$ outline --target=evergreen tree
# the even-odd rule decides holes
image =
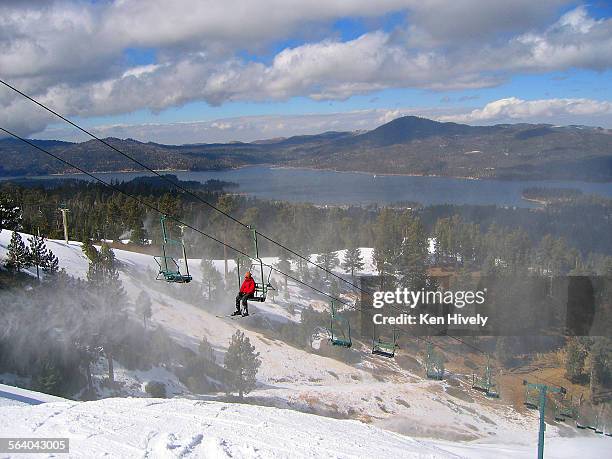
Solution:
[[[222,194],[220,197],[216,205],[220,209],[227,214],[231,214],[237,209],[237,203],[235,197],[229,194]],[[231,239],[229,232],[228,219],[220,214],[215,214],[215,218],[217,222],[221,221],[223,238],[223,242],[226,243]],[[229,271],[228,264],[227,246],[225,244],[223,247],[224,271],[224,280],[227,284]]]
[[[147,242],[147,233],[144,227],[142,220],[140,220],[136,223],[135,223],[131,230],[130,237],[130,242],[139,245],[145,245]]]
[[[44,238],[36,235],[32,235],[32,236],[28,238],[29,248],[29,263],[37,268],[36,269],[37,279],[41,280],[40,279],[40,269],[46,265],[47,261],[47,250]]]
[[[103,243],[99,252],[92,246],[93,250],[90,254],[93,259],[90,263],[87,275],[89,287],[96,297],[101,308],[102,320],[100,333],[104,349],[108,362],[109,383],[114,384],[113,348],[115,340],[121,335],[121,331],[125,323],[124,313],[125,305],[125,291],[120,280],[114,253],[108,244]]]
[[[426,287],[428,281],[426,269],[426,263],[428,254],[427,239],[422,226],[419,220],[415,218],[409,217],[406,223],[403,240],[402,240],[399,253],[393,261],[394,270],[400,284],[404,287],[414,290],[419,290]]]
[[[97,249],[94,246],[91,239],[89,238],[85,238],[82,245],[82,250],[85,255],[91,263],[97,261],[98,253]]]
[[[211,260],[203,258],[201,261],[200,265],[202,273],[202,286],[207,292],[207,296],[208,302],[212,300],[218,291],[222,290],[222,278],[221,274],[217,270]]]
[[[339,262],[337,254],[328,245],[321,254],[317,255],[316,261],[318,265],[324,268],[325,270],[330,271],[337,266]],[[325,279],[327,280],[329,277],[329,273],[325,271]]]
[[[42,267],[43,271],[47,273],[52,275],[56,274],[59,270],[59,261],[58,259],[51,250],[47,250],[46,256],[44,261],[44,265]]]
[[[602,392],[609,390],[612,385],[612,340],[606,337],[596,337],[591,347],[590,360],[590,386],[591,400],[594,402],[599,401],[598,395]]]
[[[242,331],[237,330],[231,339],[229,347],[225,357],[224,365],[229,374],[227,385],[227,393],[238,392],[239,397],[242,398],[256,387],[256,375],[261,364],[259,357],[260,354],[255,352],[255,348],[250,342],[249,338],[245,336]]]
[[[6,267],[11,270],[18,272],[27,267],[30,266],[30,261],[29,252],[22,239],[19,233],[13,231],[11,239],[8,248]]]
[[[396,261],[401,248],[404,232],[405,218],[411,218],[410,212],[406,212],[402,214],[398,215],[397,211],[389,208],[384,208],[378,215],[374,228],[374,245],[373,260],[381,280],[380,289],[392,288],[392,285],[386,285],[386,283],[394,283],[394,276],[397,271]]]
[[[566,346],[566,359],[565,364],[566,372],[566,376],[570,381],[575,382],[579,380],[583,373],[587,353],[583,345],[577,337],[570,337]]]
[[[203,337],[198,347],[199,355],[203,357],[206,360],[210,362],[215,363],[216,359],[213,346],[209,342],[206,337]]]
[[[53,363],[49,360],[45,360],[33,381],[35,390],[52,395],[62,395],[60,392],[61,378],[60,373]]]
[[[276,263],[276,267],[281,271],[288,274],[291,274],[291,263],[287,254],[285,250],[282,250],[278,258],[278,262]],[[287,284],[288,280],[286,276],[284,276],[284,285],[286,293],[288,294],[287,289]]]
[[[13,199],[7,194],[3,192],[0,192],[0,231],[4,229],[15,231],[20,230],[22,222],[22,213],[21,209]]]
[[[342,263],[342,267],[346,273],[350,273],[351,277],[354,277],[354,272],[361,270],[365,267],[364,261],[359,248],[356,241],[351,240],[351,244],[346,250],[344,259]]]
[[[152,303],[150,297],[146,291],[141,291],[138,296],[136,301],[137,301],[136,305],[143,319],[143,327],[147,330],[147,325],[152,316]]]

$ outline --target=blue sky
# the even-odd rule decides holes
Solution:
[[[188,141],[253,140],[246,138],[310,133],[304,129],[366,129],[397,116],[409,114],[482,125],[503,122],[537,122],[612,126],[612,51],[612,6],[607,2],[580,3],[561,0],[490,2],[483,0],[460,0],[450,3],[439,0],[382,0],[375,5],[365,0],[313,2],[263,0],[255,6],[253,2],[228,1],[224,9],[193,0],[178,0],[171,11],[162,0],[127,0],[84,3],[65,1],[42,6],[35,1],[9,6],[7,38],[0,38],[0,68],[9,69],[3,77],[86,126],[110,133],[120,124],[122,134],[136,133],[144,140],[157,140],[152,125],[202,122],[202,138]],[[12,95],[0,92],[6,120],[28,135],[75,138],[73,133],[41,114],[28,112]],[[246,129],[249,118],[257,127],[264,116],[275,120],[259,130]],[[35,9],[39,16],[28,25],[21,19],[26,9]],[[175,140],[170,134],[166,139],[184,143],[178,132]],[[300,124],[300,116],[307,116],[312,123]],[[279,122],[285,116],[293,123]]]

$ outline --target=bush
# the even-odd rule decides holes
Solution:
[[[145,392],[153,398],[166,398],[166,387],[163,382],[155,381],[149,381],[145,386]]]

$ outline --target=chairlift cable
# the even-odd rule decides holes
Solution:
[[[130,155],[115,147],[96,135],[8,83],[0,78],[0,83],[89,136],[115,151],[121,155],[137,164],[166,182],[225,216],[245,228],[252,229],[252,227],[207,201],[195,193],[166,177]],[[149,208],[163,214],[159,209],[145,202],[114,186],[42,148],[30,141],[1,127],[1,130],[49,155],[67,165],[117,191],[132,198]],[[277,241],[255,230],[263,238],[309,263],[349,285],[362,293],[371,294],[370,292],[312,261],[307,257],[296,252]],[[171,215],[166,215],[171,219],[231,249],[240,254],[252,259],[252,256],[221,241],[186,223]],[[291,276],[269,265],[265,265],[275,271],[285,275],[289,278],[345,305],[349,304]],[[486,356],[488,353],[474,345],[466,342],[457,337],[450,335],[444,335]],[[557,384],[548,382],[554,386],[561,387]],[[398,311],[405,312],[397,307]]]
[[[130,155],[122,151],[78,124],[18,89],[0,78],[0,83],[47,111],[89,136],[105,145],[126,158],[132,161],[171,185],[213,209],[238,224],[251,230],[251,226],[245,223],[211,203],[207,201],[197,194],[166,177]],[[362,291],[359,287],[343,277],[312,261],[307,257],[285,246],[285,245],[262,233],[256,232],[263,238],[318,268],[338,279],[355,288]]]
[[[192,230],[250,259],[254,258],[250,255],[224,242],[187,223],[172,215],[162,211],[157,207],[145,201],[94,175],[64,159],[48,151],[28,140],[0,126],[0,130],[48,155],[88,176],[107,187],[116,191],[132,199],[146,207]],[[325,292],[284,272],[269,264],[261,262],[265,266],[273,271],[283,275],[292,280],[311,289],[316,292],[347,306],[351,304]]]

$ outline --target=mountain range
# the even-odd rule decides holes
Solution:
[[[612,181],[612,130],[585,126],[556,126],[545,124],[503,124],[491,126],[477,126],[437,121],[406,115],[367,132],[325,132],[320,134],[261,140],[248,143],[243,142],[173,145],[140,142],[133,139],[106,138],[108,143],[157,170],[211,170],[263,164],[279,166],[303,167],[386,174],[429,175],[481,178],[523,179],[554,179],[600,181]],[[140,170],[139,166],[96,140],[74,143],[51,140],[32,140],[35,144],[90,172]],[[63,164],[19,140],[6,138],[0,140],[0,176],[41,175],[75,172]]]

